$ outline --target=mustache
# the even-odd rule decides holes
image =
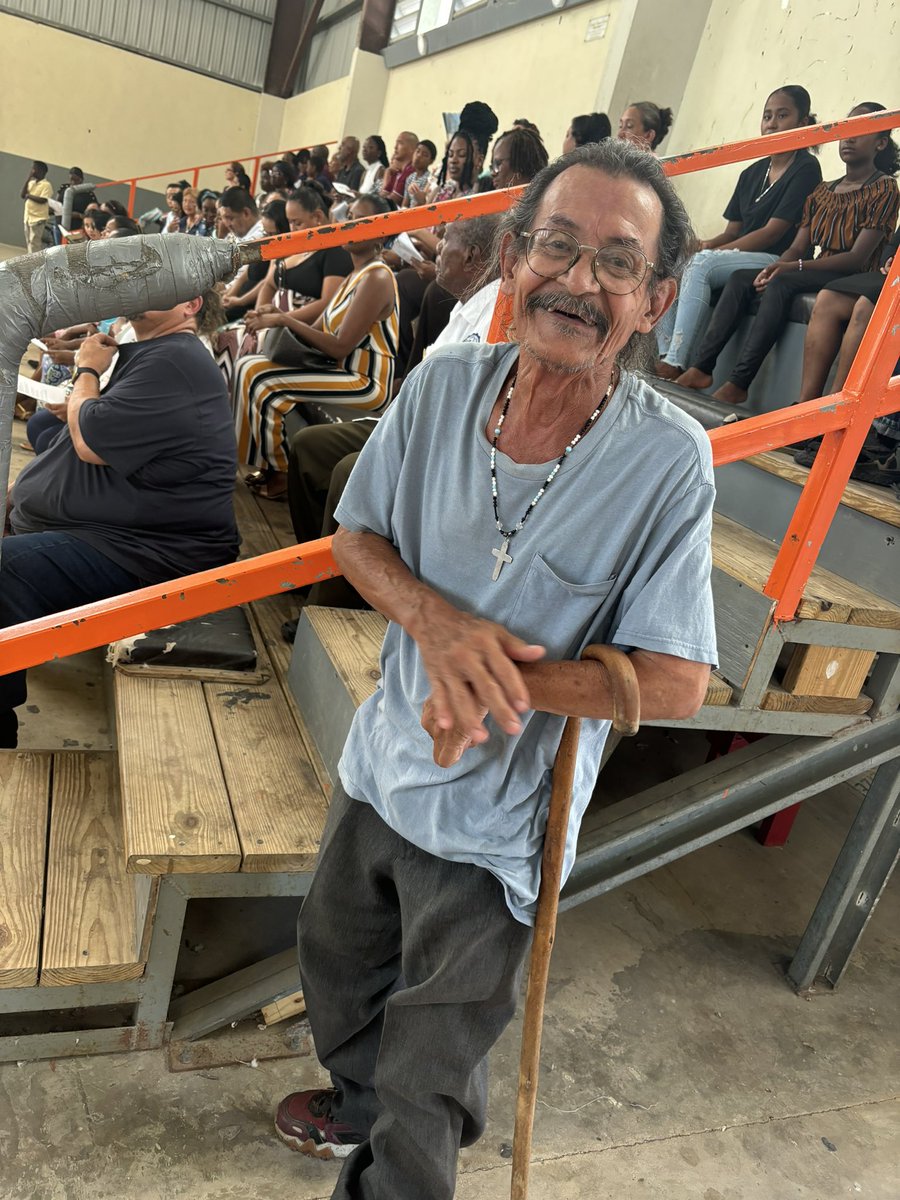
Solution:
[[[556,311],[575,316],[596,327],[601,335],[606,335],[609,330],[609,322],[602,311],[587,300],[564,292],[558,293],[533,293],[527,297],[524,306],[526,313],[531,314],[537,311]]]

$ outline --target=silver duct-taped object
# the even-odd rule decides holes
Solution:
[[[60,219],[62,227],[66,231],[71,230],[71,220],[73,211],[75,194],[84,192],[92,192],[94,185],[86,183],[78,185],[68,185],[63,195],[62,208],[62,213]]]
[[[201,295],[217,282],[231,277],[241,265],[261,259],[259,243],[242,245],[229,241],[175,234],[101,240],[56,247],[0,263],[0,516],[5,518],[18,366],[32,338],[73,324],[171,308],[178,303]]]

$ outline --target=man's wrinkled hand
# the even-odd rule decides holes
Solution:
[[[438,725],[433,699],[429,697],[424,704],[421,717],[421,725],[433,740],[433,757],[436,765],[447,768],[453,766],[461,758],[463,753],[473,745],[473,738],[468,734],[457,729],[445,730]],[[482,721],[487,714],[487,710],[483,710],[481,714]]]
[[[441,600],[424,608],[411,633],[416,642],[431,684],[431,702],[436,727],[446,732],[455,731],[477,745],[489,737],[483,723],[488,712],[501,730],[510,735],[521,732],[520,716],[530,708],[530,697],[523,677],[515,663],[537,661],[545,654],[543,647],[526,643],[500,625],[470,615]]]
[[[109,367],[118,349],[115,339],[107,334],[99,333],[85,338],[78,349],[76,356],[76,366],[80,368],[89,368],[97,371],[102,375]]]

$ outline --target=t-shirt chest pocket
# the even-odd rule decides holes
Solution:
[[[546,658],[551,660],[570,659],[576,655],[585,637],[616,583],[616,575],[600,582],[576,583],[565,580],[554,571],[540,554],[535,553],[527,569],[507,624],[511,632],[528,641],[546,647]]]

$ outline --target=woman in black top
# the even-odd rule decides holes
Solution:
[[[786,327],[795,295],[819,292],[841,278],[877,268],[882,246],[894,231],[900,209],[900,190],[894,177],[900,168],[900,152],[891,138],[889,128],[878,133],[843,137],[838,152],[847,170],[842,178],[819,184],[807,198],[800,223],[791,244],[778,259],[757,273],[754,269],[734,271],[725,285],[707,328],[696,349],[692,365],[677,381],[679,385],[702,390],[709,387],[718,357],[758,297],[758,309],[728,379],[713,392],[713,399],[729,405],[743,403],[764,359]],[[884,105],[866,101],[850,110],[850,117],[884,110]]]
[[[721,289],[733,272],[742,269],[762,270],[789,247],[802,214],[804,202],[822,179],[820,165],[806,149],[760,159],[742,172],[723,215],[728,224],[718,236],[700,243],[700,251],[690,259],[683,276],[676,304],[669,309],[655,329],[660,356],[654,372],[662,378],[675,380],[694,359],[692,355],[710,309],[712,293]],[[808,92],[800,85],[787,85],[769,95],[761,118],[762,136],[815,123]]]
[[[253,298],[256,313],[265,314],[281,311],[300,310],[303,322],[314,323],[352,269],[350,255],[342,246],[297,254],[270,264],[263,263],[249,269],[262,271]],[[326,224],[328,203],[320,186],[308,181],[290,194],[284,206],[286,225],[285,232],[314,228]],[[229,386],[238,359],[258,353],[258,334],[247,331],[242,320],[218,331],[215,340],[216,360]],[[273,201],[265,211],[282,202]]]
[[[256,306],[257,312],[266,313],[276,311],[275,301],[279,290],[288,293],[285,311],[301,310],[300,320],[312,324],[325,309],[352,268],[349,252],[341,246],[328,249],[301,253],[273,263],[260,290]],[[323,190],[317,183],[308,181],[289,195],[286,205],[286,215],[291,233],[328,224],[328,202]]]

